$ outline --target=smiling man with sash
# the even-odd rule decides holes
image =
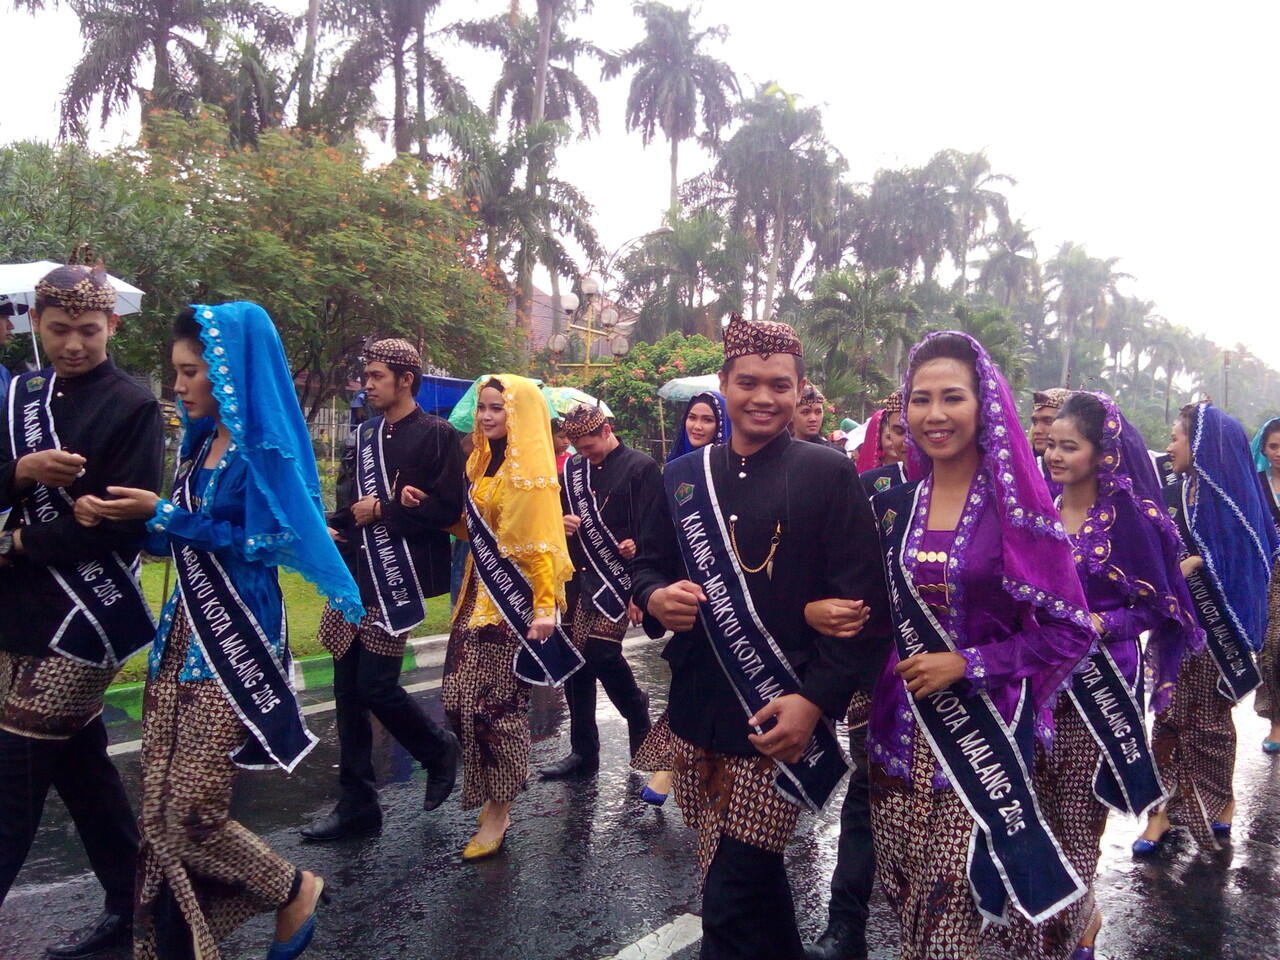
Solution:
[[[579,405],[563,416],[563,430],[578,452],[565,463],[561,494],[566,536],[576,573],[568,588],[570,637],[586,661],[564,684],[570,715],[570,754],[540,771],[542,778],[555,779],[594,774],[598,768],[600,746],[596,718],[596,679],[628,724],[630,752],[633,756],[650,730],[649,698],[638,686],[621,649],[628,622],[627,610],[632,591],[631,562],[635,558],[638,521],[663,494],[661,473],[653,458],[622,443],[598,406]]]
[[[351,625],[332,606],[323,613],[319,638],[334,657],[334,687],[340,748],[339,781],[342,795],[334,811],[301,830],[307,840],[328,840],[377,831],[381,824],[372,754],[371,713],[428,772],[423,805],[429,811],[443,803],[455,784],[459,754],[458,738],[438,724],[398,683],[408,634],[426,617],[426,598],[448,593],[450,581],[449,528],[461,513],[465,496],[464,462],[458,433],[443,419],[426,414],[414,399],[421,380],[421,359],[416,348],[403,339],[384,339],[367,346],[364,356],[365,402],[380,414],[361,424],[337,494],[339,510],[329,517],[330,526],[357,581],[367,613],[358,627]],[[426,494],[418,508],[401,506],[400,492],[409,484]]]
[[[1181,562],[1196,612],[1206,635],[1206,650],[1184,660],[1169,707],[1158,714],[1152,729],[1152,745],[1171,799],[1163,810],[1151,815],[1146,830],[1134,846],[1136,853],[1151,853],[1159,847],[1171,825],[1186,826],[1200,845],[1213,850],[1230,835],[1235,804],[1233,788],[1236,734],[1232,711],[1235,704],[1262,682],[1253,655],[1261,649],[1266,628],[1268,586],[1277,548],[1277,533],[1254,468],[1247,435],[1238,422],[1208,402],[1186,406],[1173,426],[1166,455],[1157,461],[1167,505],[1190,555]]]
[[[101,717],[104,692],[122,663],[149,640],[155,625],[138,585],[136,561],[145,531],[141,519],[79,526],[73,514],[73,501],[89,494],[105,495],[108,484],[158,487],[162,468],[161,416],[156,398],[110,362],[107,342],[116,328],[115,293],[104,275],[81,267],[63,267],[39,281],[33,319],[51,367],[14,378],[0,444],[0,508],[12,508],[0,540],[0,742],[0,903],[10,889],[34,838],[50,786],[63,798],[80,834],[93,869],[106,890],[105,912],[93,926],[50,950],[53,957],[86,957],[129,941],[133,910],[133,880],[139,833],[119,778],[107,754],[107,735]]]
[[[805,604],[826,596],[861,601],[884,617],[884,586],[870,509],[850,459],[820,445],[792,440],[788,429],[805,379],[800,341],[787,324],[748,322],[734,316],[725,331],[721,385],[733,429],[730,443],[710,445],[666,465],[664,498],[642,525],[634,576],[635,599],[653,633],[659,625],[675,632],[664,652],[672,671],[669,704],[675,795],[688,824],[699,832],[698,859],[703,875],[703,957],[790,960],[803,956],[782,854],[801,810],[820,810],[848,771],[848,761],[833,729],[859,686],[870,687],[876,658],[867,651],[875,626],[853,641],[824,635],[805,623]]]

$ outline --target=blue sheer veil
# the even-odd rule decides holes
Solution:
[[[1272,564],[1280,544],[1255,468],[1247,434],[1239,422],[1207,402],[1197,403],[1192,412],[1191,452],[1197,481],[1196,494],[1188,512],[1188,522],[1197,550],[1224,596],[1228,615],[1256,653],[1262,646],[1267,617],[1267,596]]]
[[[216,305],[193,305],[220,417],[230,432],[235,454],[245,460],[248,470],[244,528],[246,557],[251,561],[295,571],[312,583],[349,622],[358,622],[364,613],[357,586],[328,533],[311,438],[295,392],[293,379],[279,335],[266,311],[255,303],[239,301]],[[212,420],[185,422],[182,457],[189,457],[212,425]]]

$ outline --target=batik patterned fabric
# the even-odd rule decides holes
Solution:
[[[580,597],[574,606],[569,633],[571,641],[581,651],[584,647],[588,639],[592,637],[612,642],[621,643],[628,628],[628,621],[626,617],[616,622],[607,617],[598,610],[588,597]]]
[[[674,763],[674,735],[671,729],[668,713],[665,709],[653,724],[641,745],[631,760],[631,767],[636,770],[650,773],[670,771]]]
[[[1189,657],[1184,661],[1168,707],[1156,716],[1152,730],[1152,748],[1163,784],[1171,792],[1166,811],[1174,825],[1186,826],[1202,847],[1215,851],[1219,846],[1211,830],[1211,823],[1219,818],[1233,798],[1233,776],[1237,737],[1232,715],[1233,704],[1216,689],[1220,673],[1208,649]]]
[[[578,404],[561,418],[564,432],[571,443],[575,443],[583,437],[596,431],[606,423],[606,419],[602,410],[599,406],[592,406],[584,404]]]
[[[932,783],[933,757],[923,736],[914,738],[909,780],[889,775],[880,764],[872,763],[870,774],[871,816],[878,880],[889,903],[901,925],[899,960],[973,960],[987,957],[982,930],[982,920],[971,893],[968,876],[968,850],[974,821],[954,790],[935,790]]]
[[[1280,718],[1280,560],[1274,567],[1268,598],[1268,619],[1263,648],[1258,657],[1258,666],[1263,682],[1255,694],[1255,710],[1261,716],[1274,721]]]
[[[703,880],[715,856],[722,835],[773,853],[782,854],[798,820],[800,808],[784,798],[775,785],[777,769],[772,760],[762,755],[746,756],[720,753],[702,749],[672,734],[673,792],[687,826],[698,832],[697,860]]]
[[[506,623],[470,626],[477,587],[475,572],[471,570],[455,618],[447,649],[442,688],[442,700],[447,720],[461,741],[463,766],[462,808],[471,809],[490,801],[508,804],[526,787],[531,736],[528,715],[530,700],[529,685],[516,677],[511,666],[522,641]]]
[[[1062,698],[1056,711],[1055,736],[1052,749],[1048,754],[1041,748],[1037,749],[1034,778],[1040,803],[1054,835],[1081,878],[1090,883],[1095,874],[1108,812],[1093,793],[1094,774],[1100,754],[1097,744],[1074,705],[1066,698]],[[1009,926],[992,928],[992,938],[1006,949],[1008,956],[1015,958],[1066,958],[1078,943],[1094,912],[1095,899],[1091,888],[1089,893],[1042,923],[1034,926],[1021,913],[1013,912]]]
[[[157,940],[156,911],[163,884],[167,884],[191,933],[195,956],[208,960],[220,958],[217,943],[243,922],[256,914],[275,911],[291,899],[297,870],[229,815],[232,790],[239,769],[229,757],[249,735],[214,680],[178,683],[189,628],[185,614],[177,619],[158,674],[148,681],[145,694],[142,760],[142,840],[134,934],[134,960],[164,960],[163,946]]]
[[[783,323],[768,321],[748,321],[738,314],[732,314],[724,330],[723,348],[726,361],[745,355],[759,355],[766,359],[775,354],[803,355],[800,339],[792,327]]]
[[[373,610],[367,611],[358,625],[349,623],[342,614],[327,605],[321,617],[317,638],[336,661],[346,655],[357,637],[365,650],[376,655],[400,658],[404,656],[408,634],[393,635],[377,624],[381,614]]]
[[[109,315],[113,314],[117,298],[116,292],[101,269],[75,265],[55,270],[38,282],[35,288],[37,302],[43,307],[60,308],[74,318],[86,312],[100,311]],[[51,275],[63,270],[73,270],[80,274],[80,279],[70,287],[59,287],[48,281]]]
[[[390,338],[377,341],[367,347],[364,352],[363,359],[365,363],[380,362],[390,365],[409,367],[420,370],[422,365],[419,350],[406,340],[398,338]]]
[[[69,739],[102,713],[104,693],[116,673],[115,668],[102,668],[78,662],[56,654],[42,657],[19,655],[0,651],[0,729],[23,736],[39,739]]]
[[[1057,410],[1062,408],[1071,391],[1064,388],[1051,388],[1044,391],[1034,391],[1033,396],[1033,408],[1038,409],[1044,407]]]
[[[809,382],[805,386],[799,397],[798,406],[810,406],[826,403],[826,398],[820,390],[813,383]]]

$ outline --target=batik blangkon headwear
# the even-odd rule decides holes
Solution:
[[[728,361],[744,355],[759,355],[766,359],[775,354],[803,355],[801,342],[793,327],[784,323],[769,321],[750,321],[735,313],[731,315],[729,322],[725,325],[723,339],[724,359]]]
[[[800,393],[797,406],[826,405],[826,399],[820,390],[811,382],[806,382],[804,389]]]
[[[1151,632],[1145,661],[1150,665],[1149,688],[1151,709],[1159,713],[1167,705],[1184,657],[1204,647],[1205,637],[1194,611],[1194,605],[1178,562],[1186,552],[1177,530],[1165,509],[1161,485],[1140,432],[1126,420],[1110,396],[1101,392],[1089,392],[1103,407],[1103,428],[1097,477],[1098,493],[1094,506],[1076,536],[1075,562],[1117,584],[1132,605],[1150,608],[1163,619]],[[1123,531],[1123,536],[1112,536],[1115,530]]]
[[[570,443],[576,444],[581,438],[598,430],[608,421],[599,405],[578,404],[561,417],[562,428]]]
[[[1063,406],[1071,391],[1064,388],[1053,388],[1043,391],[1034,391],[1033,396],[1033,409],[1039,409],[1045,407],[1057,410]]]
[[[51,271],[35,285],[36,307],[41,310],[47,307],[61,308],[73,318],[85,313],[99,311],[109,315],[114,314],[117,297],[105,271],[99,267],[91,268],[80,265],[67,265]]]
[[[1250,447],[1256,471],[1263,474],[1271,469],[1271,464],[1263,448],[1264,443],[1269,429],[1274,424],[1280,424],[1280,416],[1266,420],[1253,437]]]
[[[1272,565],[1280,543],[1250,452],[1248,437],[1240,423],[1210,403],[1204,401],[1191,408],[1191,453],[1197,485],[1186,516],[1196,549],[1221,590],[1229,616],[1252,650],[1261,650],[1267,619],[1267,597]]]
[[[230,432],[235,454],[246,461],[249,476],[244,509],[244,549],[247,560],[297,572],[316,587],[349,622],[358,623],[364,613],[357,586],[328,533],[311,437],[297,400],[293,377],[278,333],[266,311],[255,303],[241,301],[216,305],[193,305],[194,315],[201,329],[202,354],[219,408],[219,418]],[[193,456],[213,425],[210,418],[189,422],[183,411],[184,431],[181,458]]]
[[[690,398],[679,421],[679,435],[667,458],[668,463],[683,455],[696,449],[689,440],[686,424],[690,412],[695,405],[701,403],[710,407],[716,419],[716,431],[711,443],[716,444],[728,443],[732,434],[732,425],[728,418],[725,397],[717,391],[706,391]]]
[[[409,341],[399,338],[388,338],[371,343],[364,350],[363,359],[364,363],[381,362],[391,366],[401,366],[421,370],[422,364],[419,351]]]
[[[506,417],[505,457],[495,476],[497,483],[491,497],[498,519],[493,529],[501,555],[520,559],[541,555],[550,562],[559,610],[565,610],[565,583],[574,575],[565,538],[553,441],[547,403],[536,381],[513,374],[498,373],[479,376],[474,385],[477,395],[494,380],[501,384]],[[473,432],[474,448],[466,464],[467,480],[473,484],[484,477],[493,456],[492,445],[477,423]]]
[[[1020,420],[1011,389],[983,346],[969,334],[956,331],[930,333],[910,351],[903,389],[903,398],[909,398],[915,354],[932,338],[949,334],[967,340],[976,354],[975,371],[978,389],[978,443],[982,457],[980,468],[987,481],[983,510],[995,511],[1001,527],[1002,551],[1002,587],[1011,596],[1092,631],[1093,627],[1066,533],[1053,505]],[[1045,704],[1067,683],[1073,664],[1063,666],[1031,676],[1033,702]],[[932,474],[932,460],[919,449],[908,430],[907,443],[909,453],[914,450],[924,475]]]

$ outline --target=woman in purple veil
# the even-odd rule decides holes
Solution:
[[[1165,511],[1159,482],[1141,437],[1105,393],[1072,393],[1061,407],[1047,441],[1044,463],[1063,492],[1057,501],[1100,641],[1087,670],[1073,678],[1072,696],[1058,699],[1053,747],[1036,778],[1055,834],[1080,876],[1088,883],[1095,874],[1111,798],[1105,790],[1099,793],[1098,769],[1104,756],[1081,708],[1092,689],[1105,690],[1116,700],[1128,696],[1137,717],[1142,717],[1144,671],[1153,709],[1166,707],[1182,660],[1188,653],[1203,647],[1204,639],[1178,562],[1183,551],[1176,529]],[[1102,919],[1088,896],[1032,931],[1029,951],[1062,949],[1075,936],[1080,940],[1071,960],[1091,960]],[[1139,817],[1164,796],[1143,727],[1139,726],[1125,761],[1132,788],[1123,792],[1122,811]],[[1139,636],[1150,630],[1144,669]],[[1028,931],[1014,927],[1014,937]]]
[[[1042,746],[1051,738],[1054,703],[1079,663],[1090,651],[1095,636],[1067,538],[1037,468],[1008,385],[981,344],[963,333],[933,333],[912,349],[904,388],[909,444],[923,454],[925,477],[876,496],[891,585],[906,584],[951,651],[917,653],[902,660],[894,648],[874,692],[869,729],[872,818],[880,883],[901,923],[901,960],[973,960],[1000,955],[1001,948],[977,903],[970,854],[975,822],[966,794],[942,772],[940,739],[922,729],[920,706],[939,690],[956,694],[973,710],[995,710],[1006,730],[1022,729],[1030,718]],[[1064,894],[1039,916],[1061,909],[1086,892],[1074,874]],[[1023,954],[1024,959],[1065,956],[1074,940],[1059,953]],[[894,537],[904,531],[900,554]],[[1034,788],[1027,799],[1036,807]]]

